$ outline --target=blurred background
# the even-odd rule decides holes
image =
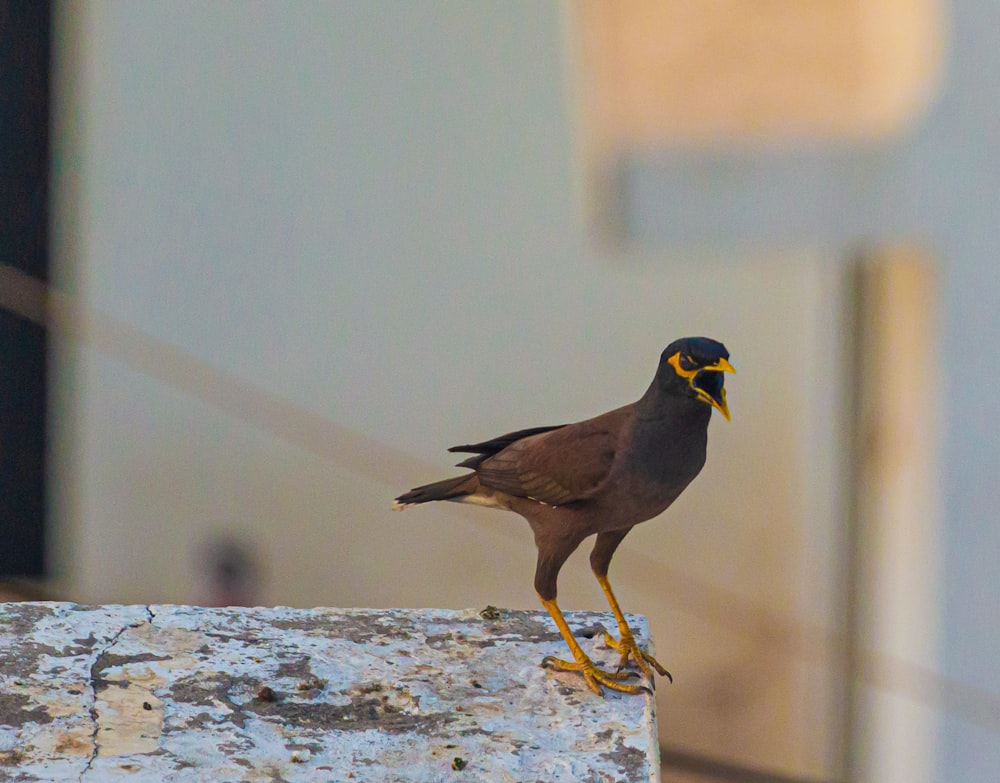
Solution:
[[[453,473],[447,447],[530,426],[578,420],[639,398],[671,339],[700,333],[726,342],[739,373],[728,380],[733,422],[714,417],[706,470],[663,517],[637,528],[622,545],[610,572],[625,609],[650,617],[658,655],[677,680],[657,693],[665,781],[986,781],[1000,777],[1000,440],[997,436],[1000,316],[1000,155],[1000,9],[987,0],[868,0],[463,2],[370,0],[334,3],[0,2],[2,203],[0,207],[0,524],[5,596],[83,601],[410,607],[534,607],[534,551],[527,525],[515,516],[447,504],[391,514],[393,495]],[[582,548],[561,572],[560,602],[567,610],[605,608]]]

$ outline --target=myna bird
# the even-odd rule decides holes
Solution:
[[[735,372],[724,344],[707,338],[693,337],[674,341],[663,351],[653,382],[638,401],[596,417],[568,425],[544,426],[517,431],[480,443],[452,447],[449,451],[474,454],[457,465],[473,472],[419,487],[396,497],[395,509],[441,499],[515,511],[526,519],[532,529],[538,552],[534,585],[543,606],[549,611],[575,660],[571,662],[548,657],[542,663],[558,670],[581,672],[590,688],[600,695],[603,687],[628,693],[646,690],[643,686],[621,682],[633,674],[624,670],[630,658],[652,684],[652,670],[669,677],[668,671],[638,645],[608,582],[608,566],[617,547],[634,526],[663,512],[698,474],[705,463],[708,425],[713,407],[729,420],[723,372]],[[619,627],[620,639],[606,635],[606,643],[621,654],[618,672],[602,671],[589,659],[573,635],[557,603],[557,575],[564,562],[586,537],[597,534],[590,565],[606,596]]]

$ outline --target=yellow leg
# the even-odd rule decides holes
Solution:
[[[599,669],[585,653],[573,635],[555,600],[548,600],[540,598],[541,602],[551,615],[575,660],[571,662],[548,656],[542,660],[542,665],[561,671],[576,671],[581,673],[591,690],[599,695],[603,695],[602,687],[626,693],[633,694],[644,691],[649,693],[649,688],[643,685],[631,685],[620,682],[634,674],[630,672],[609,672]]]
[[[620,653],[619,671],[623,670],[631,657],[640,670],[653,682],[653,673],[650,667],[672,682],[672,677],[668,671],[658,663],[654,657],[640,648],[624,616],[606,576],[595,575],[606,597],[618,624],[620,633],[620,639],[616,640],[609,634],[605,634],[605,640],[608,645]]]

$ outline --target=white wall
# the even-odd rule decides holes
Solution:
[[[371,606],[533,606],[534,552],[526,526],[513,516],[447,507],[389,513],[390,498],[413,485],[451,474],[446,446],[527,426],[585,418],[640,396],[667,341],[686,334],[707,334],[727,342],[740,373],[729,382],[733,423],[713,422],[708,468],[665,518],[637,530],[623,546],[612,573],[625,609],[652,615],[661,656],[680,678],[660,712],[664,735],[673,743],[823,777],[835,763],[838,708],[829,658],[798,658],[800,622],[821,639],[836,633],[833,465],[834,298],[828,295],[838,276],[817,249],[758,250],[735,259],[597,247],[584,220],[562,5],[525,0],[500,3],[84,4],[61,6],[63,106],[58,140],[59,250],[63,280],[103,326],[102,339],[68,340],[59,348],[68,409],[59,409],[59,584],[77,601],[204,601],[201,547],[216,532],[232,532],[253,543],[264,565],[260,602]],[[564,570],[561,595],[568,609],[604,606],[582,555]],[[265,393],[269,415],[218,403],[249,389]]]

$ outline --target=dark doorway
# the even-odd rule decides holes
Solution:
[[[0,0],[0,263],[44,282],[49,278],[49,155],[51,3]],[[44,564],[45,477],[46,471],[47,337],[45,327],[0,306],[0,576],[41,575]]]

